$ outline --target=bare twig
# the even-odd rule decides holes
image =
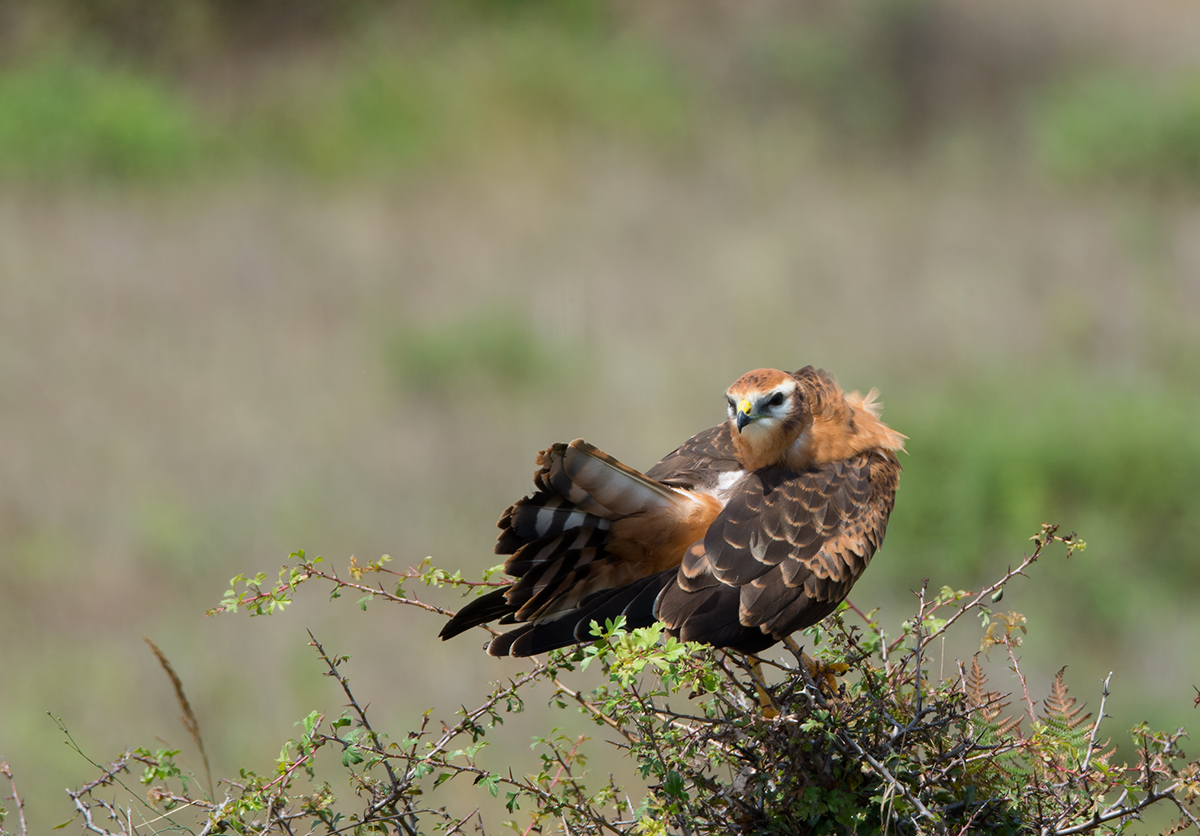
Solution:
[[[1173,789],[1154,793],[1149,793],[1139,801],[1129,806],[1121,806],[1103,813],[1098,813],[1084,822],[1070,827],[1055,829],[1045,828],[1042,832],[1043,836],[1069,836],[1090,831],[1107,822],[1124,818],[1131,818],[1159,801],[1166,799],[1175,800]],[[1187,815],[1192,816],[1180,805]]]
[[[351,690],[348,681],[340,672],[337,664],[325,651],[323,647],[311,631],[307,630],[312,645],[328,668],[327,675],[335,679],[342,689],[348,701],[350,706],[358,717],[361,725],[367,732],[373,747],[382,753],[383,747],[378,736],[370,724],[365,711],[359,704]],[[389,762],[385,760],[384,765],[390,780],[395,784],[397,780]]]
[[[92,791],[98,787],[106,785],[114,781],[119,773],[127,771],[131,752],[127,751],[119,759],[103,769],[100,776],[76,791],[66,790],[74,805],[83,818],[85,829],[101,836],[115,836],[111,832],[102,828],[94,822],[91,805],[84,803],[83,798],[90,795]],[[111,819],[119,823],[120,819],[115,809],[105,801],[97,799],[95,801],[107,811]]]
[[[1096,746],[1095,740],[1101,723],[1105,716],[1105,707],[1106,701],[1109,695],[1109,684],[1113,674],[1111,671],[1102,683],[1102,698],[1095,722],[1090,733],[1087,750],[1083,761],[1081,765],[1081,769],[1084,773],[1088,770],[1091,758]]]
[[[72,795],[72,799],[76,808],[83,818],[83,825],[86,830],[101,836],[119,836],[97,825],[96,825],[93,819],[91,806],[83,803],[81,797]],[[110,817],[119,822],[119,818],[111,807],[103,802],[99,802],[107,809]],[[122,832],[129,832],[122,829]]]
[[[219,824],[224,813],[232,800],[228,794],[222,802],[209,812],[209,817],[203,828],[196,836],[209,836],[213,829]]]
[[[11,794],[9,797],[13,800],[17,810],[21,836],[27,836],[28,831],[25,816],[23,803],[18,793],[10,766],[6,761],[0,761],[0,773],[8,780],[11,790]]]
[[[998,581],[982,589],[967,601],[959,606],[942,625],[925,637],[924,642],[926,644],[944,635],[951,626],[967,613],[977,608],[994,595],[1002,590],[1011,579],[1017,576],[1025,576],[1025,570],[1039,559],[1048,543],[1057,541],[1066,545],[1069,551],[1079,546],[1079,542],[1074,534],[1063,536],[1057,536],[1058,525],[1044,524],[1040,533],[1031,538],[1035,543],[1035,547],[1015,569],[1010,567]]]
[[[922,653],[923,647],[922,634],[926,612],[926,596],[929,580],[925,577],[919,595],[919,606],[918,615],[914,625],[916,640],[913,652],[915,659],[914,667],[916,714],[919,719],[921,715],[924,692],[921,681],[922,667]]]
[[[1012,664],[1012,670],[1016,674],[1021,685],[1023,694],[1027,706],[1028,714],[1032,722],[1037,720],[1034,703],[1030,696],[1024,676],[1020,669],[1018,662],[1013,651],[1013,645],[1010,637],[1005,636],[1003,642],[1005,646]]]
[[[577,691],[572,689],[565,684],[556,676],[551,680],[559,691],[570,697],[583,709],[587,711],[624,737],[631,743],[637,742],[638,737],[613,718],[606,714],[585,698]]]
[[[913,795],[906,786],[897,779],[886,767],[867,752],[863,748],[853,736],[846,734],[839,734],[838,738],[848,745],[861,757],[903,797],[925,818],[934,819],[933,815],[918,798]]]

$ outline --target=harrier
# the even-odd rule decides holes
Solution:
[[[490,621],[519,627],[492,639],[487,651],[493,656],[527,656],[592,639],[591,624],[624,615],[629,629],[662,621],[671,636],[753,654],[826,617],[847,595],[882,542],[901,470],[896,456],[906,437],[882,424],[875,394],[844,393],[828,373],[809,366],[792,373],[765,368],[745,373],[727,389],[728,420],[692,437],[643,475],[582,440],[552,446],[538,455],[534,494],[516,502],[501,515],[496,553],[509,555],[503,569],[514,581],[465,605],[441,630],[443,640]]]

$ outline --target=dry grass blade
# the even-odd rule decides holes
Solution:
[[[201,755],[205,773],[206,784],[210,798],[215,797],[210,767],[200,731],[199,724],[187,698],[180,678],[161,649],[149,637],[143,636],[143,640],[147,643],[155,655],[163,669],[171,680],[175,690],[176,696],[182,711],[181,721],[196,745]]]

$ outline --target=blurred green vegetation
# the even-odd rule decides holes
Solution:
[[[116,68],[84,55],[59,53],[0,72],[0,175],[32,179],[66,179],[94,176],[129,178],[177,174],[188,170],[199,158],[204,141],[194,109],[161,79],[142,73]]]
[[[651,42],[618,32],[598,1],[563,5],[512,6],[515,15],[501,15],[488,4],[464,4],[436,14],[427,37],[419,40],[376,31],[369,18],[327,48],[332,56],[318,61],[284,61],[263,71],[244,64],[234,90],[189,83],[184,68],[171,72],[159,67],[161,43],[139,55],[117,50],[133,38],[125,14],[106,19],[106,25],[70,35],[84,42],[81,49],[60,49],[48,58],[35,50],[8,62],[0,72],[0,174],[30,180],[96,177],[185,179],[193,173],[233,175],[263,169],[321,177],[406,172],[433,162],[461,163],[583,139],[674,148],[694,126],[693,88]],[[474,21],[464,28],[462,14]]]
[[[572,347],[549,342],[534,331],[525,317],[515,311],[496,308],[430,327],[413,324],[398,330],[387,348],[387,365],[397,384],[414,395],[455,393],[467,387],[509,393],[557,376],[572,360]]]
[[[1107,69],[1052,85],[1044,94],[1037,107],[1037,142],[1044,160],[1053,171],[1078,183],[1116,181],[1162,187],[1194,187],[1200,183],[1200,75],[1158,80],[1130,70]]]
[[[959,20],[952,4],[930,0],[863,0],[830,8],[803,6],[803,13],[722,33],[725,41],[696,51],[685,37],[664,50],[662,33],[627,26],[618,6],[593,0],[575,3],[503,2],[392,5],[362,1],[333,8],[303,2],[291,25],[273,33],[263,21],[275,19],[270,2],[235,4],[194,0],[165,15],[136,0],[96,5],[60,1],[48,12],[17,4],[11,18],[43,21],[13,28],[43,35],[13,36],[0,72],[0,176],[30,180],[100,177],[170,179],[274,170],[319,177],[411,172],[434,164],[459,165],[526,153],[568,153],[573,142],[622,143],[674,153],[732,131],[794,132],[817,139],[827,151],[896,151],[921,157],[936,151],[945,136],[969,129],[986,138],[990,151],[1042,166],[1071,182],[1117,179],[1154,184],[1200,180],[1200,84],[1154,81],[1119,68],[1075,69],[1069,52],[1035,36],[1018,48],[1004,32],[990,34],[984,23]],[[250,57],[256,48],[277,51],[282,59],[264,62]],[[232,62],[233,76],[210,71],[220,61]]]
[[[1068,582],[1080,595],[1065,596],[1055,606],[1063,623],[1113,632],[1136,618],[1147,597],[1173,597],[1180,588],[1200,589],[1200,515],[1196,514],[1200,487],[1200,438],[1191,430],[1200,411],[1200,391],[1150,382],[1092,379],[1064,373],[1051,385],[1038,390],[1026,380],[1001,378],[954,386],[921,399],[925,410],[897,409],[890,416],[911,438],[905,463],[904,491],[889,531],[889,543],[904,543],[906,568],[934,579],[949,565],[968,571],[971,583],[1015,552],[1031,519],[1062,520],[1084,533],[1091,546]],[[1131,595],[1128,581],[1136,571],[1137,595]]]
[[[605,141],[665,141],[677,139],[689,117],[685,91],[655,54],[645,47],[587,33],[573,36],[538,21],[512,28],[447,39],[431,47],[409,48],[370,44],[326,73],[301,72],[262,96],[245,119],[231,125],[224,141],[248,150],[253,164],[282,164],[303,174],[337,175],[408,169],[429,162],[460,162],[503,153],[506,146],[537,147],[543,136],[575,131]]]

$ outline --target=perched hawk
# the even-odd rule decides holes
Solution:
[[[629,629],[663,621],[670,635],[749,653],[760,651],[829,615],[846,596],[882,542],[901,470],[896,455],[906,438],[881,422],[874,394],[844,393],[829,374],[809,366],[792,373],[766,368],[748,372],[727,389],[728,420],[691,438],[642,475],[580,439],[539,453],[534,494],[515,503],[502,515],[496,553],[509,555],[504,568],[514,583],[467,603],[442,629],[443,640],[492,620],[520,626],[491,640],[488,651],[493,656],[527,656],[591,639],[590,623],[624,615]]]

